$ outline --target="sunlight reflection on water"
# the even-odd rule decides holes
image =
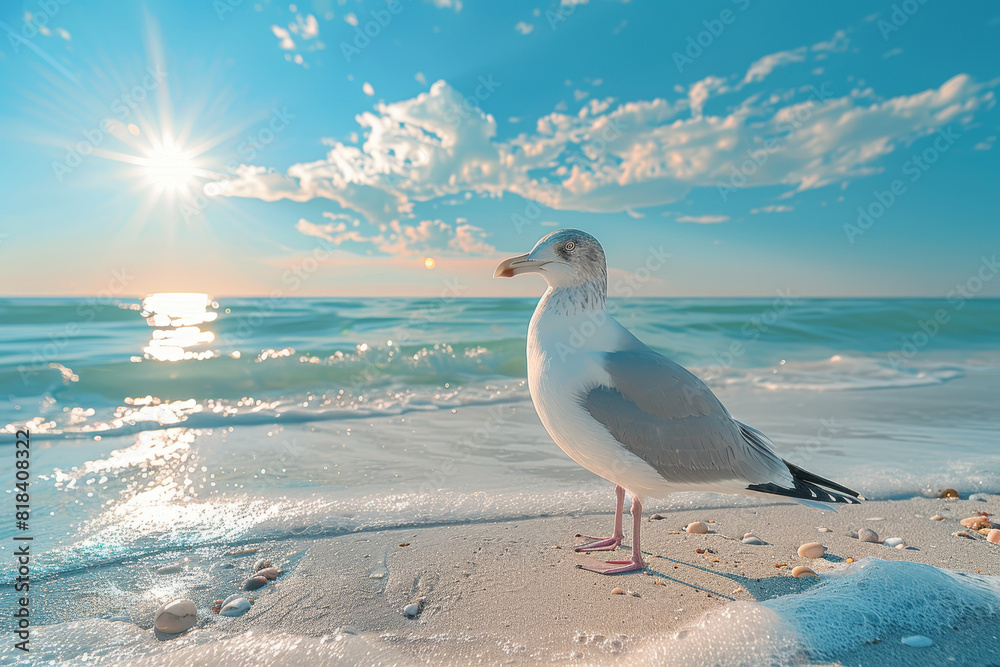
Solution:
[[[146,297],[142,304],[142,314],[149,326],[154,328],[150,342],[143,348],[144,358],[159,361],[175,361],[195,359],[206,359],[218,356],[218,351],[203,349],[193,349],[211,344],[215,339],[215,333],[199,326],[216,320],[218,304],[209,295],[201,293],[158,293]]]

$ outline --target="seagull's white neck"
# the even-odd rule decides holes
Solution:
[[[577,315],[589,312],[596,312],[603,311],[606,307],[607,289],[605,284],[598,281],[591,281],[581,284],[555,287],[550,286],[541,298],[535,313],[567,315]]]

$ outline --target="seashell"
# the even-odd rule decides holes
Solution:
[[[818,542],[812,542],[801,545],[798,549],[798,556],[806,558],[822,558],[826,550],[825,546]]]
[[[935,643],[930,638],[920,635],[913,635],[902,638],[902,643],[907,646],[919,648],[924,648],[932,646]]]
[[[708,529],[707,525],[699,521],[690,523],[685,529],[687,533],[704,534],[708,533]]]
[[[832,529],[823,527],[819,527],[817,530],[822,533],[827,533],[832,532]]]
[[[930,518],[931,521],[942,521],[946,520],[942,516],[938,515],[935,515],[931,517]]]
[[[993,529],[988,533],[987,538],[988,542],[996,544],[1000,544],[1000,529]]]
[[[767,543],[763,540],[751,534],[747,537],[745,537],[742,541],[743,544],[754,545],[766,545]]]
[[[155,569],[154,572],[157,574],[176,574],[181,572],[184,568],[184,561],[178,561],[178,562],[163,566]]]
[[[266,585],[270,582],[265,576],[257,575],[246,580],[242,586],[242,590],[249,591],[256,590]]]
[[[868,528],[863,528],[858,531],[858,537],[859,541],[876,543],[879,541],[879,537],[877,533],[873,530]]]
[[[420,614],[423,609],[423,600],[418,600],[418,601],[405,606],[402,611],[403,615],[410,618],[414,618]]]
[[[255,562],[253,566],[253,570],[255,573],[261,570],[272,566],[272,563],[269,561],[264,559],[260,559]]]
[[[954,533],[953,532],[953,536],[959,537],[970,538],[971,540],[971,535],[967,532],[963,531],[959,531]]]
[[[610,591],[611,596],[612,595],[623,595],[625,592],[622,588],[618,587],[616,587]]]
[[[238,597],[221,606],[220,615],[233,617],[242,615],[251,609],[251,602],[246,598],[242,597]]]
[[[989,498],[987,494],[981,493],[976,493],[968,496],[968,500],[980,502],[989,502]]]
[[[906,547],[902,538],[895,537],[891,538],[887,538],[883,541],[883,545],[887,547],[897,547],[901,545],[904,549]]]
[[[960,496],[956,490],[951,488],[948,488],[941,492],[939,496],[941,498],[948,498],[959,499]]]
[[[274,567],[267,567],[256,572],[257,576],[262,576],[272,581],[278,578],[281,573],[281,571]]]
[[[797,578],[808,577],[818,577],[815,571],[810,568],[806,566],[798,566],[792,569],[792,576]]]
[[[184,632],[194,626],[197,621],[197,609],[193,601],[185,599],[178,599],[167,603],[159,608],[154,616],[154,625],[156,629],[165,634],[176,634]]]
[[[965,527],[974,529],[987,528],[991,528],[992,525],[988,518],[983,516],[975,516],[960,520],[961,525]]]

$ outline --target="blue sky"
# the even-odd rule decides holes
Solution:
[[[986,3],[848,2],[816,6],[793,2],[678,3],[607,0],[535,2],[376,1],[87,3],[32,0],[0,8],[0,66],[4,201],[0,234],[0,277],[6,294],[109,294],[128,296],[175,290],[230,295],[538,295],[541,280],[492,281],[492,267],[505,255],[527,251],[543,235],[560,227],[580,227],[599,237],[608,252],[613,284],[628,281],[640,296],[770,296],[780,289],[799,296],[942,296],[974,275],[1000,244],[997,161],[1000,9]],[[1000,296],[999,280],[984,282],[981,296]]]

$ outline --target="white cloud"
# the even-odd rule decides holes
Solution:
[[[523,35],[527,35],[531,33],[534,29],[534,25],[521,21],[516,24],[514,29]]]
[[[481,109],[468,107],[463,95],[441,80],[414,98],[378,105],[356,116],[363,143],[326,139],[327,154],[313,161],[294,164],[283,175],[259,166],[242,166],[230,182],[210,185],[220,195],[301,201],[325,197],[377,224],[411,216],[414,203],[461,194],[495,196],[511,193],[554,209],[596,212],[619,212],[666,204],[682,199],[692,188],[786,186],[789,193],[857,179],[880,171],[883,156],[952,124],[962,127],[972,122],[977,112],[994,107],[993,82],[984,85],[961,73],[936,88],[882,100],[869,88],[837,97],[803,86],[727,101],[725,111],[705,114],[706,100],[725,91],[731,98],[740,91],[734,78],[708,77],[672,98],[620,102],[610,98],[589,100],[576,114],[558,110],[523,125],[529,128],[512,138],[498,142],[496,120]],[[489,108],[489,98],[479,104]]]
[[[272,31],[276,37],[280,40],[279,47],[285,50],[291,50],[295,48],[295,42],[290,37],[289,31],[276,25],[272,25]]]
[[[974,145],[973,149],[977,151],[984,151],[991,150],[996,139],[996,135],[992,135],[987,137],[982,141],[978,142]]]
[[[815,60],[822,60],[827,58],[829,53],[837,53],[845,51],[849,44],[849,39],[844,30],[837,30],[828,42],[818,42],[808,47],[804,46],[791,50],[781,51],[766,55],[754,62],[747,71],[740,85],[744,85],[755,82],[760,82],[773,72],[776,68],[793,63],[805,61],[811,52]]]
[[[425,75],[421,72],[417,72],[415,75],[415,80],[422,84],[422,85],[426,85],[426,79]]]
[[[773,53],[763,57],[751,64],[744,77],[742,83],[759,82],[768,76],[775,68],[791,63],[805,61],[806,47],[799,47],[798,49]]]
[[[325,212],[324,217],[331,219],[329,223],[315,224],[302,217],[296,224],[296,228],[300,233],[322,239],[339,247],[346,245],[345,250],[401,256],[449,255],[453,256],[492,255],[496,253],[496,248],[485,241],[487,232],[459,218],[453,226],[440,220],[423,220],[416,224],[404,224],[395,219],[377,228],[370,226],[371,230],[367,235],[356,219],[349,225],[350,217],[343,214]]]
[[[460,12],[463,6],[462,0],[426,0],[432,3],[436,7],[442,9],[452,8],[456,12]]]
[[[790,206],[780,205],[770,205],[762,207],[751,209],[750,214],[769,213],[777,213],[790,212],[794,210],[794,208]]]
[[[676,218],[676,222],[687,223],[712,224],[726,222],[730,220],[730,217],[726,215],[709,215],[693,216],[686,215]]]
[[[368,82],[364,82],[362,88],[365,95],[372,96],[374,95],[374,90],[372,85]]]

